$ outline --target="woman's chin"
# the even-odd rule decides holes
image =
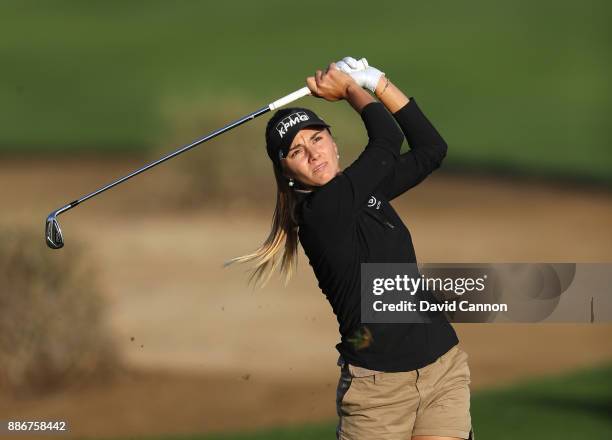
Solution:
[[[334,177],[331,173],[326,173],[316,177],[314,185],[317,186],[322,186],[328,183]]]
[[[314,176],[313,181],[314,181],[316,186],[322,186],[326,184],[330,181],[338,174],[339,170],[335,172],[327,169],[323,171]]]

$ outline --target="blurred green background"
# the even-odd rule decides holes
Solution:
[[[163,147],[167,152],[178,146],[166,143],[171,138],[182,145],[203,134],[208,121],[220,106],[225,108],[223,120],[228,122],[302,86],[304,77],[346,55],[367,57],[419,103],[451,146],[446,166],[499,170],[612,182],[612,139],[609,121],[612,110],[609,75],[612,69],[610,18],[612,3],[602,0],[577,2],[545,0],[392,2],[384,1],[322,2],[290,2],[286,0],[258,2],[154,1],[3,1],[0,14],[1,104],[0,150],[34,155],[41,152],[134,152]],[[346,106],[316,102],[309,98],[299,101],[333,117],[332,122],[349,141],[356,120]],[[176,119],[196,108],[202,125],[176,134]],[[253,143],[262,148],[259,137]]]

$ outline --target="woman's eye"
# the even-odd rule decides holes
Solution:
[[[314,140],[315,143],[322,139],[322,138],[321,136],[317,136]]]
[[[301,153],[301,150],[295,150],[291,153],[290,157],[293,158],[297,157],[298,153]]]

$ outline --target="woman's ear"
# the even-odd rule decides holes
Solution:
[[[285,179],[289,179],[292,178],[292,174],[289,168],[281,161],[280,167],[281,173],[281,174]]]
[[[335,137],[332,134],[329,128],[327,128],[327,131],[332,141],[332,143],[334,147],[336,154],[338,154],[338,149]]]

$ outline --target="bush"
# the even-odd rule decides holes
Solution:
[[[35,393],[47,391],[79,381],[90,379],[110,378],[119,365],[118,355],[104,319],[106,308],[104,299],[97,285],[94,264],[81,245],[71,240],[70,247],[57,251],[50,250],[44,244],[42,230],[36,232],[22,228],[0,227],[0,235],[4,238],[0,242],[0,387],[19,393]]]
[[[170,171],[171,179],[166,188],[167,193],[163,198],[166,205],[170,204],[179,207],[243,206],[256,205],[262,200],[273,202],[276,189],[273,176],[272,165],[266,154],[264,136],[265,127],[269,114],[248,122],[204,143],[179,157],[171,160],[167,166]],[[222,99],[207,99],[203,98],[195,103],[190,99],[166,104],[172,134],[162,141],[154,156],[158,157],[226,125],[254,110],[252,106],[239,99],[229,96]]]

